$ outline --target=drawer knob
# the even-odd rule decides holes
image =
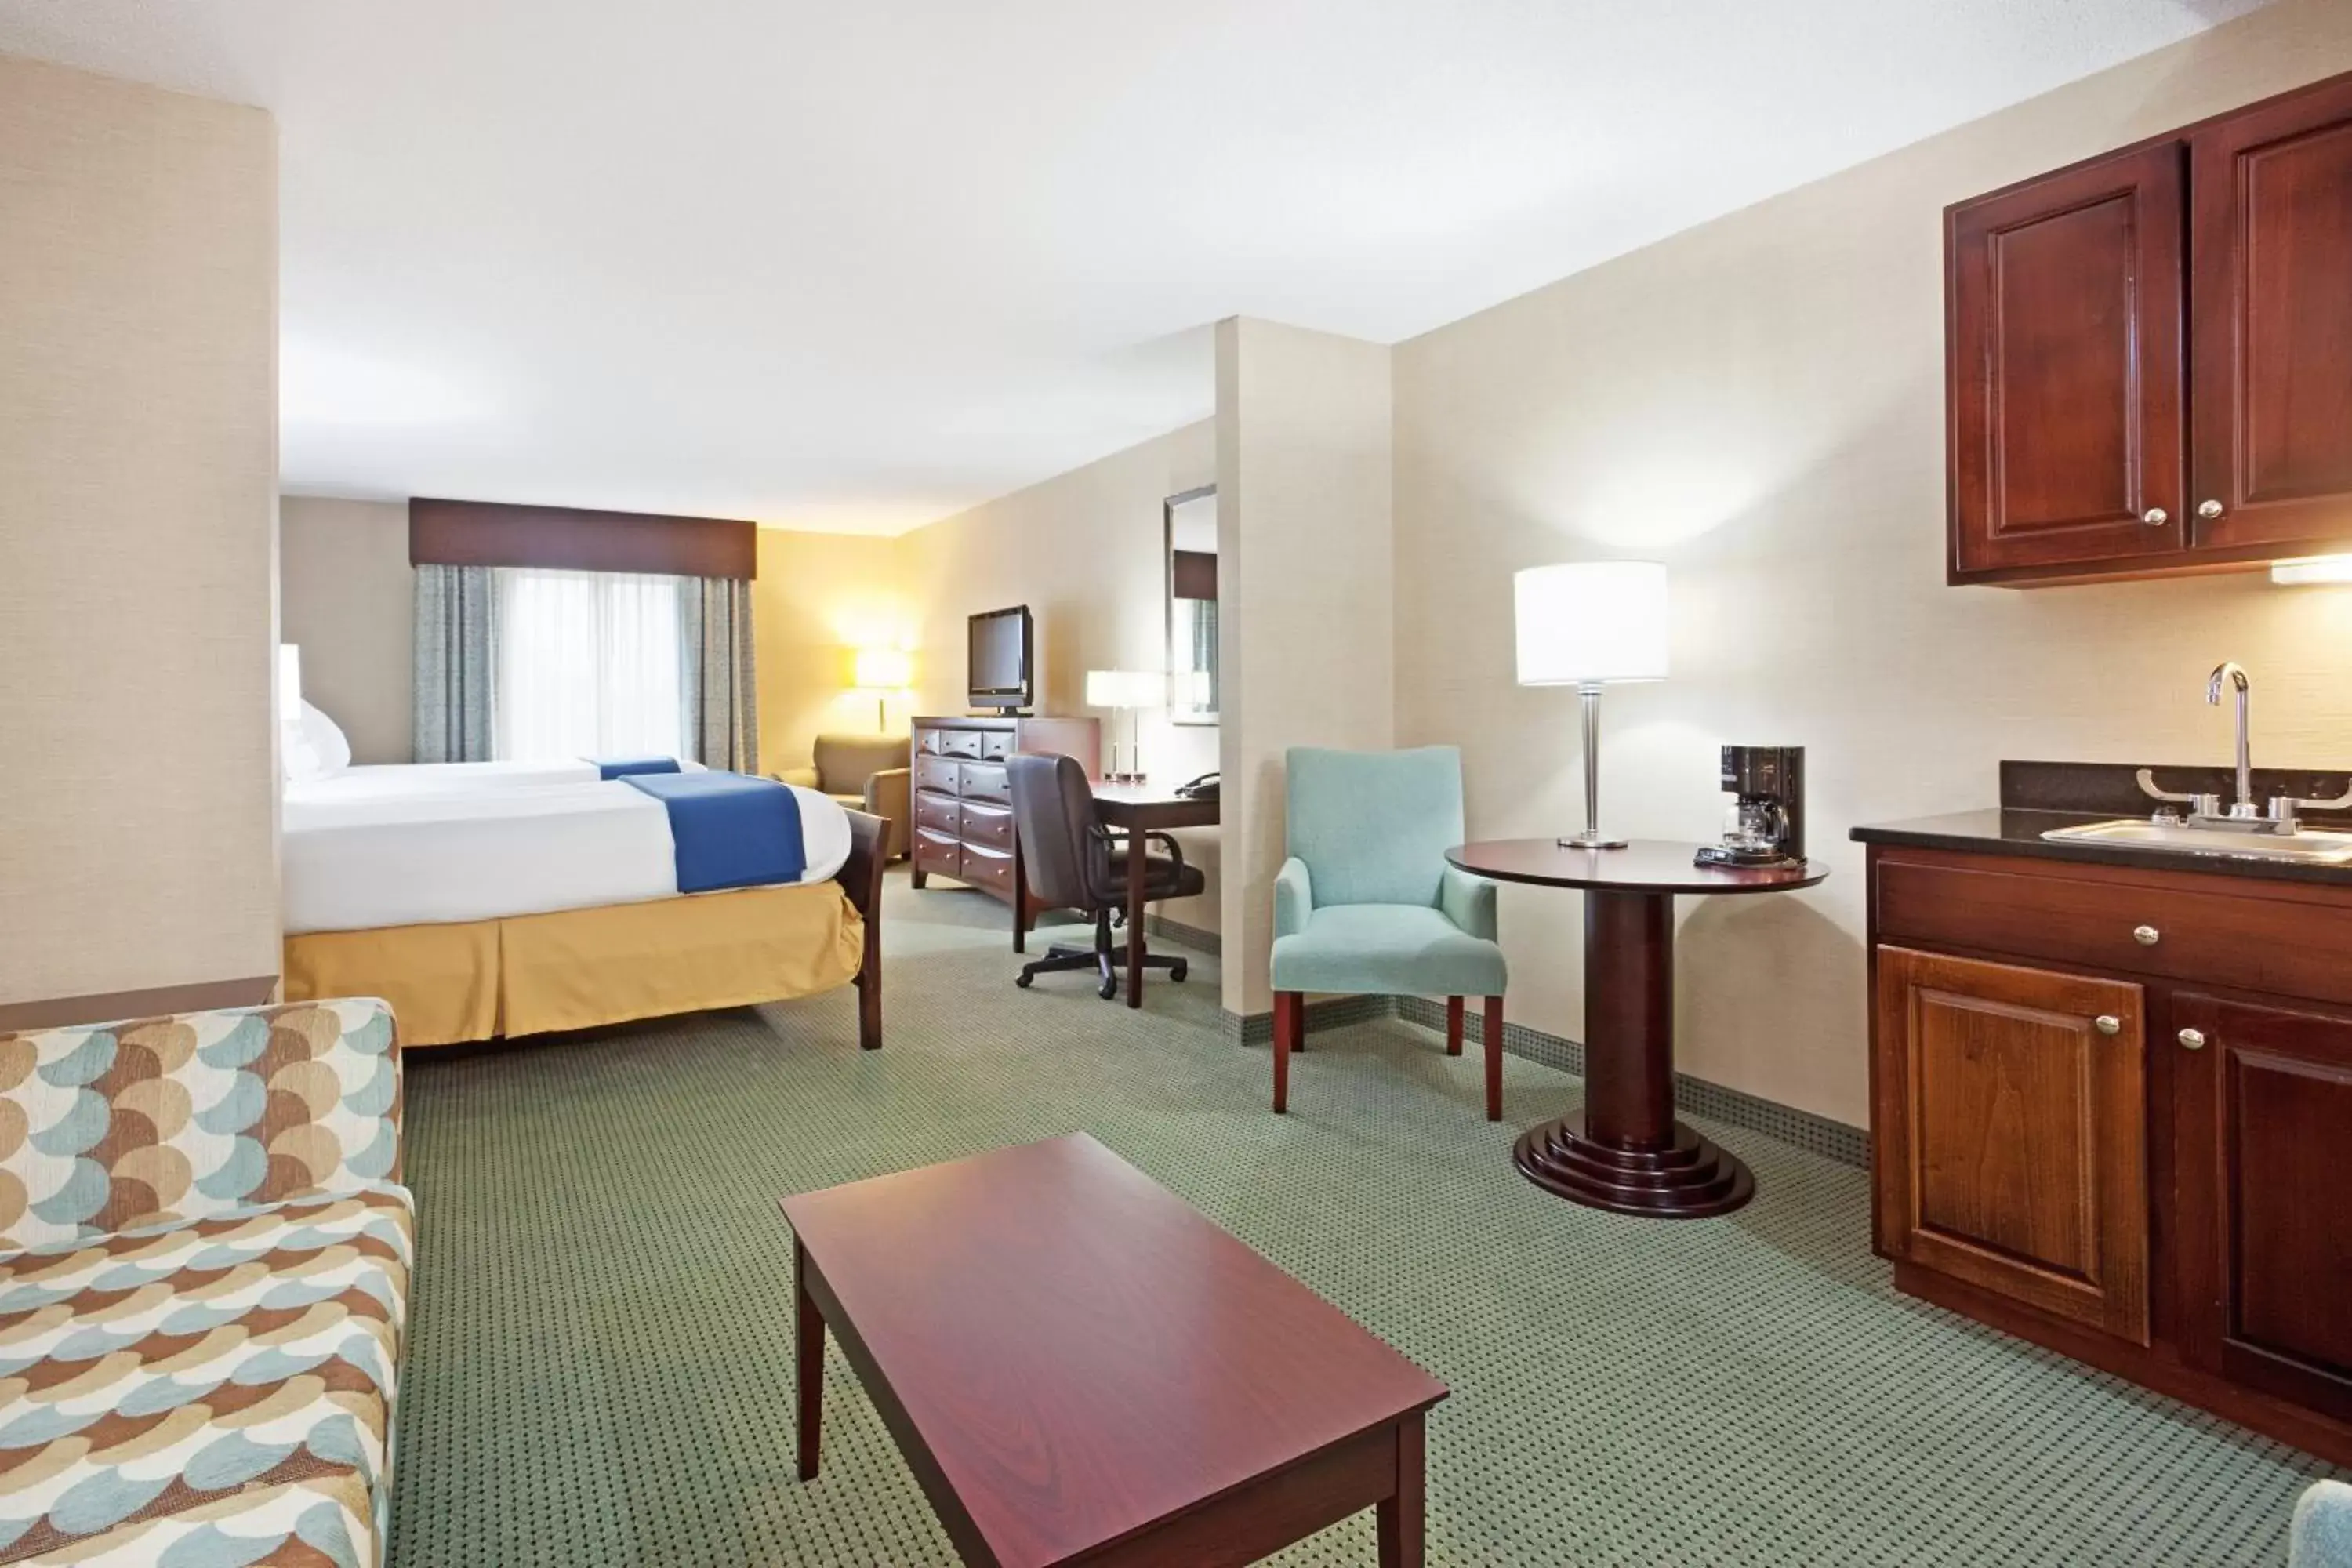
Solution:
[[[2178,1032],[2179,1042],[2184,1047],[2190,1050],[2196,1050],[2203,1048],[2207,1042],[2205,1035],[2200,1030],[2193,1028],[2183,1028]]]
[[[2094,1021],[2095,1028],[2102,1034],[2107,1036],[2114,1036],[2119,1034],[2121,1027],[2121,1021],[2117,1016],[2110,1015],[2103,1015],[2096,1017]]]
[[[2150,508],[2144,513],[2142,521],[2149,527],[2164,527],[2169,521],[2168,512],[2163,508]]]
[[[2210,521],[2221,518],[2226,510],[2222,502],[2217,500],[2208,500],[2200,504],[2198,509],[2198,517]]]
[[[2132,933],[2135,941],[2142,946],[2153,946],[2158,944],[2160,940],[2160,933],[2157,927],[2143,924],[2135,927]]]

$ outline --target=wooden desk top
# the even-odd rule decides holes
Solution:
[[[849,1321],[835,1331],[858,1339],[982,1537],[1003,1564],[1055,1563],[1442,1399],[1447,1389],[1289,1276],[1081,1132],[783,1199],[782,1210]]]
[[[1175,784],[1150,781],[1139,784],[1092,781],[1091,785],[1098,816],[1106,825],[1159,829],[1216,825],[1220,820],[1218,798],[1196,799],[1175,795]]]
[[[1697,866],[1693,858],[1700,846],[1695,842],[1635,840],[1618,849],[1566,848],[1550,838],[1481,842],[1458,846],[1447,852],[1446,859],[1462,870],[1497,880],[1603,891],[1709,895],[1778,891],[1814,886],[1827,878],[1830,868],[1823,861],[1808,860],[1801,868],[1743,868]]]

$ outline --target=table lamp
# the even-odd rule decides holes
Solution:
[[[1089,670],[1087,675],[1086,700],[1088,706],[1127,711],[1130,716],[1131,736],[1128,771],[1121,772],[1118,763],[1118,744],[1115,731],[1111,742],[1112,763],[1106,780],[1114,783],[1140,782],[1144,777],[1139,762],[1139,721],[1131,716],[1139,710],[1157,705],[1164,696],[1164,676],[1155,671]]]
[[[877,732],[887,733],[887,703],[891,693],[903,691],[912,685],[912,657],[898,648],[878,647],[856,649],[854,661],[854,685],[858,690],[874,692],[877,704]]]
[[[1598,562],[1558,564],[1520,570],[1514,578],[1517,679],[1522,686],[1575,685],[1581,700],[1585,826],[1580,835],[1557,840],[1562,847],[1596,849],[1622,847],[1625,840],[1605,837],[1599,826],[1598,746],[1600,696],[1604,684],[1661,679],[1668,674],[1666,572],[1663,564],[1646,562]]]

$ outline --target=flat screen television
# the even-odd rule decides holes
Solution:
[[[1023,605],[971,616],[969,622],[969,702],[971,709],[1013,710],[1028,708],[1034,700],[1034,621],[1028,606]]]

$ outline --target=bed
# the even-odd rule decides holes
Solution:
[[[807,789],[672,764],[666,778],[607,778],[594,763],[348,766],[288,783],[283,813],[284,985],[287,1001],[375,994],[393,1003],[407,1046],[431,1046],[574,1029],[677,1013],[791,999],[852,984],[859,989],[860,1046],[880,1046],[879,895],[887,825]],[[786,813],[795,817],[798,858],[790,879],[740,868],[742,844],[781,826]],[[730,817],[685,816],[677,796],[732,795]]]

